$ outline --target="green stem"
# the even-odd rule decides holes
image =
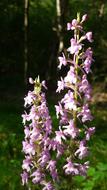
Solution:
[[[74,95],[75,101],[77,104],[78,98],[78,84],[77,86],[78,82],[78,63],[79,61],[78,54],[76,55],[74,55],[75,69],[76,81],[74,89]],[[73,112],[73,117],[75,126],[76,128],[77,118],[77,112],[75,109]],[[75,35],[76,42],[77,41],[79,41],[79,30],[76,29],[75,32],[74,36]]]

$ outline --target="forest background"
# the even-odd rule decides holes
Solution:
[[[28,77],[36,78],[39,74],[41,79],[46,80],[50,91],[47,94],[48,102],[54,125],[56,125],[55,112],[53,105],[56,101],[55,96],[56,82],[60,75],[64,75],[65,70],[58,72],[57,67],[58,63],[57,58],[61,53],[62,50],[66,52],[66,49],[69,45],[69,41],[71,34],[66,31],[66,23],[71,21],[74,17],[75,19],[78,11],[82,15],[88,13],[88,20],[86,24],[86,30],[92,30],[94,41],[92,45],[94,52],[94,62],[92,66],[92,72],[89,77],[93,88],[93,96],[91,105],[93,114],[95,118],[94,123],[96,126],[96,133],[90,145],[90,148],[92,152],[90,157],[91,167],[87,179],[79,177],[75,178],[73,184],[73,189],[93,190],[96,189],[107,190],[107,134],[106,136],[107,128],[107,52],[107,1],[105,0],[41,0],[1,0],[0,3],[0,174],[1,178],[0,183],[0,189],[10,190],[25,189],[27,188],[21,186],[21,182],[20,175],[23,156],[21,152],[22,146],[21,142],[23,138],[23,129],[21,115],[23,112],[23,99],[29,87],[28,81]],[[67,186],[65,180],[60,188],[66,190]]]

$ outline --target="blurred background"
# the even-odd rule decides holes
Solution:
[[[23,99],[29,88],[28,77],[36,78],[39,74],[41,79],[46,80],[49,88],[48,97],[49,102],[48,102],[54,125],[56,124],[55,116],[55,112],[53,105],[56,100],[54,97],[54,92],[56,88],[56,81],[60,74],[64,75],[64,71],[58,72],[57,67],[57,58],[61,53],[62,49],[64,52],[68,46],[69,48],[69,40],[71,35],[72,34],[66,31],[66,23],[77,17],[76,16],[77,12],[81,12],[81,15],[88,13],[88,19],[85,25],[86,32],[91,30],[93,33],[94,42],[91,44],[94,51],[94,62],[92,66],[92,72],[89,77],[93,88],[93,96],[91,105],[91,109],[95,118],[92,124],[96,126],[96,133],[90,143],[91,154],[89,159],[90,159],[91,166],[88,173],[88,177],[85,179],[81,177],[75,177],[72,185],[74,190],[78,189],[79,190],[107,190],[107,1],[105,0],[41,0],[0,0],[0,174],[1,178],[0,183],[0,189],[4,190],[9,190],[26,189],[26,187],[22,187],[20,177],[21,169],[21,165],[23,157],[21,140],[23,140],[23,128],[21,115],[23,112],[23,106],[24,102]],[[58,189],[65,190],[71,190],[63,179],[62,186]]]

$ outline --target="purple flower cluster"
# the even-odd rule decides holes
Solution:
[[[51,160],[50,149],[49,147],[51,139],[49,138],[52,132],[52,124],[47,105],[46,104],[45,94],[41,91],[42,86],[46,87],[44,81],[40,84],[39,79],[34,80],[30,78],[30,83],[34,83],[34,91],[30,92],[28,92],[28,95],[24,98],[25,102],[25,107],[29,107],[29,113],[25,112],[22,116],[23,119],[24,129],[25,138],[23,142],[22,141],[23,147],[23,151],[25,155],[25,158],[22,165],[23,173],[21,174],[22,180],[22,184],[28,184],[29,179],[34,184],[40,184],[43,186],[43,190],[52,190],[54,189],[50,181],[46,181],[46,176],[45,171],[49,172],[53,179],[55,180],[59,177],[57,177],[56,162],[55,160]]]
[[[67,49],[68,53],[65,57],[64,52],[59,58],[59,64],[58,68],[61,69],[62,67],[67,65],[69,69],[66,76],[59,81],[58,82],[58,87],[56,92],[64,91],[65,93],[61,100],[59,102],[56,106],[55,105],[57,118],[59,118],[60,126],[59,131],[57,131],[56,136],[57,141],[63,146],[66,147],[63,156],[65,159],[65,164],[62,168],[65,170],[65,174],[80,175],[86,175],[89,164],[88,160],[86,163],[86,158],[89,152],[88,143],[92,134],[95,132],[95,127],[89,127],[89,121],[92,121],[93,117],[92,118],[91,112],[89,108],[89,102],[91,99],[91,87],[88,81],[87,75],[91,70],[91,64],[93,61],[92,57],[93,53],[91,47],[90,47],[85,50],[85,47],[83,43],[84,40],[88,40],[88,42],[93,42],[92,36],[92,32],[85,32],[83,29],[83,25],[87,18],[87,15],[83,15],[81,21],[79,15],[77,15],[77,19],[73,19],[72,22],[67,24],[67,30],[74,30],[74,36],[70,40],[70,47]],[[79,123],[80,128],[77,127]]]
[[[34,81],[30,77],[29,82],[34,85],[34,90],[29,92],[27,96],[24,98],[25,102],[24,106],[30,109],[28,113],[27,111],[22,115],[23,121],[25,138],[23,142],[23,151],[25,155],[22,166],[23,172],[21,175],[22,179],[22,184],[28,184],[29,181],[35,184],[41,185],[43,190],[54,190],[56,185],[52,185],[60,180],[60,176],[58,174],[60,169],[64,171],[66,175],[81,175],[85,176],[87,174],[87,170],[89,166],[89,162],[86,159],[89,153],[88,142],[95,131],[95,127],[89,126],[89,122],[93,119],[91,112],[89,108],[89,103],[91,99],[91,87],[88,81],[87,75],[91,72],[91,64],[93,61],[92,55],[93,55],[92,49],[90,47],[85,50],[85,45],[83,48],[83,41],[88,39],[88,42],[92,42],[92,32],[88,32],[86,33],[83,29],[83,25],[87,18],[87,15],[83,15],[81,21],[79,15],[77,15],[77,19],[73,19],[72,22],[67,24],[67,30],[71,30],[74,31],[74,35],[70,42],[70,47],[67,49],[68,53],[66,56],[62,52],[62,56],[59,57],[59,63],[58,68],[60,69],[67,66],[69,69],[65,77],[61,77],[61,78],[58,82],[58,87],[56,91],[59,93],[63,91],[63,95],[62,99],[58,103],[58,105],[55,105],[57,119],[59,119],[59,125],[58,130],[55,131],[52,127],[52,122],[49,113],[45,97],[45,95],[42,91],[42,87],[47,88],[44,81],[40,84],[39,78]],[[61,169],[59,164],[61,160]]]

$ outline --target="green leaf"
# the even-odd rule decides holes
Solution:
[[[98,164],[96,167],[98,170],[105,171],[107,170],[107,164],[101,162],[99,163]]]
[[[90,167],[88,171],[88,176],[94,176],[96,172],[95,168],[91,167]]]

